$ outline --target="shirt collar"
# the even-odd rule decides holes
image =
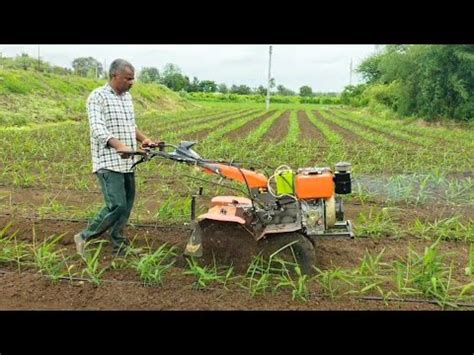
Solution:
[[[105,87],[108,90],[112,93],[116,95],[117,96],[121,97],[125,96],[126,92],[125,92],[121,94],[117,94],[117,92],[113,89],[109,83],[107,83]]]

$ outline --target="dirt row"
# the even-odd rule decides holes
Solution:
[[[185,135],[184,134],[183,139],[188,140],[202,140],[206,138],[209,134],[209,133],[213,131],[217,128],[215,127],[211,128],[209,128],[205,129]],[[230,117],[220,122],[219,126],[222,126],[221,127],[225,125],[233,120],[239,119],[251,116],[255,114],[259,110],[249,110],[244,113],[239,114],[236,118],[234,115],[230,115],[233,117]],[[212,119],[211,118],[210,122],[214,120]]]
[[[275,120],[269,128],[261,140],[267,140],[265,139],[271,140],[277,142],[284,140],[288,133],[289,123],[290,111],[287,110],[280,115],[280,117]]]
[[[359,136],[355,134],[351,131],[336,124],[328,120],[322,115],[320,111],[313,111],[314,114],[318,120],[319,120],[343,138],[344,142],[349,146],[353,143],[358,145],[361,144],[368,144],[368,142],[363,139]]]
[[[170,130],[176,131],[176,130],[196,124],[206,124],[210,122],[228,117],[238,115],[245,114],[253,109],[246,109],[244,110],[227,111],[216,114],[205,116],[201,116],[184,122],[180,122],[174,126],[166,128],[165,131]]]
[[[305,111],[298,111],[297,116],[299,124],[300,132],[300,137],[304,140],[311,140],[314,144],[315,147],[322,148],[328,148],[328,143],[325,138],[321,131],[310,121]]]
[[[332,115],[337,118],[344,120],[346,120],[357,127],[358,127],[369,132],[371,132],[386,138],[392,141],[397,142],[398,142],[403,145],[407,145],[415,149],[422,147],[426,147],[423,145],[412,141],[407,139],[403,139],[394,135],[381,131],[363,124],[359,122],[350,121],[348,120],[344,117],[332,111],[329,111],[331,115]]]
[[[226,135],[225,136],[226,138],[231,139],[245,138],[250,133],[258,127],[261,123],[274,114],[276,110],[272,110],[255,119],[248,122],[243,126],[238,129],[233,131]]]

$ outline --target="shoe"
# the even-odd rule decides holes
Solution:
[[[84,255],[85,241],[80,233],[74,235],[74,241],[76,245],[76,249],[78,254],[82,256]]]

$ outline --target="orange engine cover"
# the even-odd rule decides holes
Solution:
[[[300,174],[296,175],[295,180],[295,186],[296,194],[297,198],[302,199],[324,198],[328,198],[334,195],[335,191],[335,184],[333,180],[333,175],[329,172],[325,172],[321,174]]]

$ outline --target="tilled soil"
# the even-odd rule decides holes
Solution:
[[[290,111],[285,111],[281,116],[274,121],[262,139],[265,140],[269,139],[277,142],[282,141],[287,136],[288,132],[289,123]]]
[[[322,291],[316,283],[310,283],[310,295],[307,302],[292,300],[291,291],[281,290],[273,294],[269,291],[264,294],[251,297],[249,291],[235,282],[229,282],[226,289],[221,285],[212,286],[202,290],[194,288],[195,276],[183,274],[186,263],[180,260],[165,277],[162,286],[148,287],[142,285],[135,270],[127,268],[106,271],[102,285],[95,286],[86,281],[61,281],[55,284],[29,267],[20,273],[12,266],[1,267],[8,272],[0,272],[0,309],[128,309],[217,310],[335,310],[355,309],[359,310],[374,309],[440,309],[437,305],[426,303],[389,302],[387,305],[382,302],[364,300],[346,296],[333,300],[322,295]],[[421,253],[431,242],[413,238],[407,239],[384,238],[380,239],[357,238],[355,239],[323,239],[316,242],[317,267],[324,270],[335,266],[344,267],[357,267],[366,249],[373,254],[385,248],[384,261],[390,261],[406,255],[409,246]],[[33,222],[27,219],[2,217],[0,221],[0,229],[12,220],[11,231],[17,231],[17,240],[32,242],[34,236],[36,243],[53,234],[64,234],[61,245],[65,250],[65,255],[74,255],[75,249],[73,235],[83,228],[86,224],[61,221],[35,220],[33,233]],[[138,227],[127,226],[127,234],[134,237],[134,245],[155,249],[164,243],[175,246],[182,251],[190,231],[187,227],[174,226]],[[467,262],[468,247],[466,243],[445,242],[441,246],[441,252],[454,252],[454,267],[462,271]],[[102,265],[109,265],[112,261],[110,245],[103,250]],[[457,274],[452,277],[462,278],[462,274]]]
[[[401,144],[411,146],[409,147],[416,148],[422,147],[424,146],[420,144],[406,139],[402,139],[392,134],[386,133],[358,122],[351,121],[347,121],[349,122],[355,126],[370,132],[376,133],[378,135],[386,138],[392,141],[397,142]],[[344,120],[346,119],[342,116],[331,111],[330,110],[330,114],[331,114],[335,117]]]
[[[268,118],[272,116],[276,110],[272,110],[255,119],[250,121],[243,126],[238,129],[233,131],[226,135],[225,136],[226,138],[231,139],[244,138],[264,121]]]
[[[327,142],[324,137],[322,133],[309,119],[305,111],[298,111],[297,115],[300,129],[300,134],[302,139],[306,140],[310,140],[314,142],[315,147],[321,148],[325,147],[329,147]]]
[[[202,140],[206,138],[209,134],[211,132],[215,130],[216,128],[214,127],[212,128],[207,128],[199,131],[184,135],[182,139],[191,140]],[[241,113],[237,116],[231,115],[228,116],[233,116],[227,118],[223,120],[220,124],[221,127],[225,125],[233,120],[240,119],[246,117],[248,117],[256,113],[259,110],[248,110],[246,111]],[[209,122],[211,122],[215,120],[216,119],[210,119]]]

